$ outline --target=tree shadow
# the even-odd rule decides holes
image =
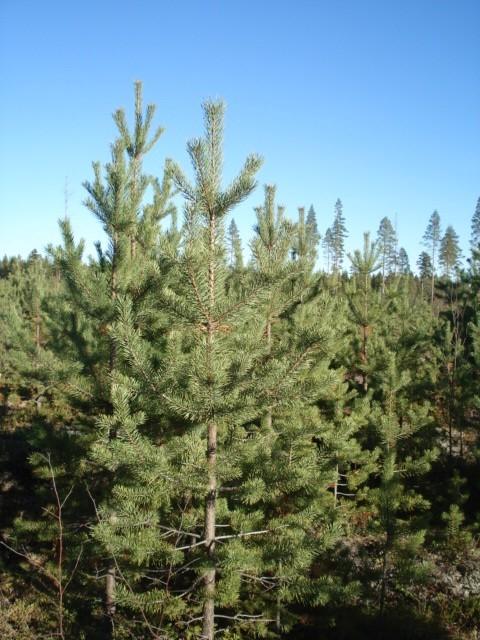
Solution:
[[[327,607],[321,610],[311,611],[302,616],[302,623],[297,625],[284,637],[293,640],[433,640],[453,640],[454,636],[439,622],[428,616],[422,616],[412,608],[400,607],[393,609],[386,610],[382,618],[377,615],[367,612],[358,607]]]

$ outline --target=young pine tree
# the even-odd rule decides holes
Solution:
[[[218,454],[223,458],[223,449],[228,439],[228,406],[235,402],[226,392],[232,363],[229,354],[230,335],[232,331],[228,302],[225,298],[225,271],[222,227],[226,214],[248,196],[256,186],[255,177],[262,161],[256,155],[249,156],[239,175],[224,192],[221,185],[222,171],[223,105],[211,102],[205,104],[205,138],[192,141],[188,147],[196,179],[195,184],[191,185],[178,166],[172,163],[170,168],[175,184],[186,200],[192,223],[192,233],[185,255],[186,268],[190,268],[190,281],[193,306],[193,323],[201,330],[192,351],[193,386],[187,396],[184,411],[205,426],[206,454],[206,481],[204,503],[204,527],[203,534],[206,558],[205,568],[201,576],[204,588],[201,638],[213,640],[215,632],[215,603],[217,599],[217,555],[216,551],[219,475]]]
[[[79,381],[80,393],[88,398],[91,406],[99,412],[97,439],[115,441],[118,434],[118,413],[124,415],[124,400],[117,380],[123,366],[112,330],[117,319],[119,300],[127,296],[133,301],[135,311],[140,314],[148,296],[150,283],[157,271],[155,260],[159,234],[159,221],[172,210],[169,205],[169,180],[159,183],[143,173],[142,164],[144,157],[159,139],[163,129],[158,128],[150,135],[155,106],[149,105],[143,113],[141,83],[135,83],[135,123],[132,132],[128,128],[123,110],[115,112],[114,119],[120,135],[111,148],[111,161],[105,166],[103,175],[100,163],[93,163],[94,180],[84,184],[88,194],[85,204],[101,223],[108,240],[108,247],[106,251],[97,243],[97,258],[87,265],[82,261],[83,243],[76,246],[68,219],[61,222],[65,246],[55,253],[66,282],[71,306],[81,313],[81,325],[73,328],[72,339],[77,346],[78,356],[83,365]],[[94,445],[92,452],[92,460],[98,484],[90,489],[99,509],[110,509],[114,518],[113,495],[114,479]],[[96,537],[110,558],[106,569],[105,602],[105,634],[113,634],[113,620],[117,607],[117,566],[108,544],[101,538],[101,528],[96,531]],[[149,204],[144,201],[149,184],[153,187],[153,201]]]
[[[269,407],[262,423],[262,452],[260,458],[252,462],[247,475],[262,489],[257,505],[263,509],[269,528],[277,533],[268,538],[264,551],[264,580],[270,580],[271,588],[267,593],[257,589],[256,598],[264,602],[264,608],[274,620],[277,633],[290,629],[298,619],[292,607],[295,603],[316,606],[324,604],[340,593],[345,597],[352,592],[353,584],[342,585],[340,577],[318,569],[340,540],[348,518],[348,507],[343,497],[347,491],[353,491],[366,479],[366,460],[354,436],[362,423],[358,412],[346,413],[345,405],[350,399],[342,370],[332,370],[331,365],[337,349],[342,305],[319,293],[317,276],[313,273],[314,255],[305,236],[301,210],[299,224],[294,228],[283,219],[283,210],[275,212],[273,187],[266,187],[265,204],[257,209],[257,236],[252,243],[253,267],[260,281],[269,283],[265,337],[269,356],[299,364],[307,356],[310,364],[302,367],[288,391],[288,401]],[[293,234],[297,249],[293,263],[288,262],[288,249]]]
[[[423,449],[422,440],[416,443],[415,435],[430,422],[427,405],[413,405],[404,393],[409,383],[409,374],[405,371],[399,372],[393,353],[387,353],[386,363],[380,388],[381,398],[373,404],[370,420],[378,431],[380,455],[379,460],[379,487],[370,490],[370,499],[376,513],[372,528],[380,535],[380,565],[378,574],[379,590],[379,612],[383,615],[388,599],[389,589],[402,585],[406,586],[426,576],[427,566],[419,562],[421,549],[425,535],[421,514],[429,507],[429,503],[412,487],[408,487],[408,479],[426,474],[437,454],[434,449]]]
[[[286,220],[283,207],[275,205],[276,187],[272,185],[266,185],[264,191],[264,205],[255,208],[257,223],[254,228],[256,234],[251,243],[252,259],[253,268],[259,279],[268,290],[266,304],[265,333],[267,349],[271,349],[272,335],[272,327],[286,306],[285,295],[281,288],[285,286],[286,280],[293,271],[288,261],[289,251],[293,245],[292,256],[294,260],[301,260],[307,253],[307,241],[302,213],[300,223],[295,237],[293,225]],[[271,425],[271,414],[267,414],[267,422]]]
[[[369,372],[371,365],[369,361],[369,341],[374,325],[378,319],[380,310],[377,292],[372,289],[372,274],[380,268],[380,251],[375,242],[371,242],[369,233],[364,233],[364,245],[362,251],[358,250],[348,256],[352,266],[353,278],[346,291],[353,326],[358,327],[358,332],[354,337],[354,359],[356,360],[357,376],[365,393],[368,389]]]
[[[242,173],[225,192],[221,190],[222,107],[217,103],[206,104],[206,137],[189,144],[197,183],[191,185],[177,166],[171,166],[174,180],[186,199],[190,229],[180,267],[186,278],[168,295],[172,310],[189,327],[186,335],[179,325],[178,330],[191,345],[183,357],[185,370],[175,374],[171,391],[165,394],[172,411],[192,422],[193,429],[206,440],[207,454],[203,473],[206,485],[202,496],[195,488],[195,503],[204,509],[203,537],[198,546],[205,547],[199,575],[203,583],[202,637],[211,640],[216,630],[216,621],[229,620],[240,629],[249,619],[257,621],[256,633],[265,633],[271,605],[278,614],[282,602],[296,598],[295,579],[301,580],[315,555],[315,540],[308,540],[309,531],[324,523],[325,515],[319,505],[308,508],[301,489],[310,485],[325,501],[324,468],[315,466],[316,450],[299,421],[293,422],[297,407],[307,407],[315,397],[309,392],[327,386],[332,376],[325,353],[331,353],[328,344],[332,326],[327,313],[310,313],[302,322],[282,323],[285,314],[303,314],[302,293],[310,287],[303,249],[294,263],[288,263],[288,252],[292,244],[293,230],[275,206],[273,187],[266,187],[264,206],[257,208],[257,235],[252,244],[253,266],[252,285],[242,299],[230,300],[226,288],[226,266],[222,224],[225,214],[252,191],[259,162],[255,156],[248,159]],[[271,603],[258,591],[281,585],[280,598]],[[290,472],[280,471],[277,459],[290,460]],[[310,462],[301,466],[295,457],[304,450]],[[286,514],[281,506],[288,495],[291,505]],[[230,532],[219,536],[218,525]]]
[[[84,444],[72,424],[79,415],[66,403],[62,389],[63,377],[70,365],[61,361],[56,353],[55,310],[63,304],[63,290],[58,285],[51,263],[33,251],[27,261],[14,265],[8,277],[0,281],[0,363],[3,395],[1,453],[3,473],[2,490],[6,492],[2,507],[2,545],[13,563],[18,560],[21,570],[13,581],[20,594],[17,605],[35,603],[32,637],[49,633],[65,638],[79,619],[82,606],[79,592],[86,584],[76,574],[87,536],[84,531],[75,531],[66,523],[86,521],[85,501],[78,500],[77,484],[80,477],[79,462],[85,454]]]

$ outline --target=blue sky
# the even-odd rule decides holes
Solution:
[[[157,121],[167,129],[145,167],[160,175],[165,157],[173,157],[186,167],[185,142],[202,131],[201,103],[207,97],[221,97],[227,102],[226,135],[226,178],[231,177],[248,152],[260,152],[265,158],[258,191],[234,214],[244,239],[249,236],[254,222],[253,206],[262,202],[262,183],[277,183],[279,201],[293,218],[298,206],[314,204],[321,233],[331,223],[335,198],[342,198],[349,231],[348,249],[360,246],[364,229],[375,233],[382,216],[397,217],[399,238],[414,262],[421,248],[420,241],[432,210],[439,210],[443,225],[453,224],[467,250],[471,218],[480,189],[480,0],[316,0],[219,0],[130,2],[105,0],[74,2],[3,0],[0,6],[0,66],[3,90],[0,105],[0,254],[23,254],[59,240],[57,220],[63,215],[65,177],[69,182],[69,212],[76,234],[91,243],[102,235],[98,224],[83,206],[83,180],[91,178],[91,160],[108,161],[109,145],[116,134],[110,113],[120,105],[131,111],[134,79],[144,80],[145,101],[157,103]]]

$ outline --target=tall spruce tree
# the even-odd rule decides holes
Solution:
[[[478,198],[474,214],[473,213],[471,224],[471,243],[472,249],[478,249],[480,242],[480,198]]]
[[[382,280],[382,286],[384,290],[386,276],[395,271],[397,262],[397,239],[395,230],[389,218],[384,216],[381,221],[377,233],[377,239],[376,243],[380,253]]]
[[[312,247],[314,247],[317,252],[317,246],[319,242],[321,237],[318,228],[317,218],[315,210],[312,204],[308,211],[306,221],[306,225],[307,231]]]
[[[399,273],[403,275],[407,275],[411,273],[409,259],[408,255],[405,249],[401,246],[398,253],[398,265]]]
[[[461,253],[458,236],[452,226],[448,226],[441,241],[439,253],[439,261],[443,269],[444,274],[447,279],[450,279],[460,265]]]
[[[298,212],[297,233],[292,245],[291,255],[293,260],[297,260],[300,255],[306,255],[307,249],[307,230],[305,222],[305,207],[299,207]]]
[[[328,228],[325,233],[322,243],[323,248],[326,271],[328,273],[330,272],[332,261],[332,255],[333,251],[332,244],[332,233],[331,228]]]
[[[344,256],[344,243],[347,236],[347,231],[345,223],[345,218],[343,214],[343,205],[341,200],[337,199],[334,209],[335,209],[334,218],[331,228],[332,263],[333,272],[338,275],[342,268]]]
[[[312,233],[317,234],[318,236],[319,233],[316,213],[313,204],[312,204],[309,209],[307,214],[306,223],[309,227]]]
[[[431,216],[426,230],[423,237],[424,245],[429,248],[429,252],[431,267],[431,302],[433,306],[436,268],[438,257],[438,253],[441,240],[441,234],[440,217],[437,211],[434,211]]]
[[[419,256],[417,263],[420,278],[425,279],[431,279],[433,271],[432,267],[431,258],[427,252],[422,252]]]
[[[294,260],[309,260],[313,263],[315,262],[317,255],[317,247],[319,239],[319,233],[314,231],[315,225],[314,225],[305,221],[305,211],[303,207],[298,208],[298,218],[297,227],[292,249],[292,256]]]
[[[234,219],[232,219],[229,226],[228,233],[229,259],[229,264],[236,270],[242,270],[244,265],[243,264],[243,258],[242,245],[240,235],[236,224]]]

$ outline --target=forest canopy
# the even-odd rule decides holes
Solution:
[[[49,246],[45,257],[35,250],[25,259],[5,256],[0,265],[0,514],[0,637],[7,639],[57,638],[248,639],[476,638],[480,609],[479,501],[480,479],[480,199],[473,206],[471,249],[463,264],[458,235],[434,210],[426,226],[423,251],[415,262],[399,244],[395,224],[384,216],[375,235],[366,232],[353,253],[345,253],[348,217],[340,198],[332,206],[332,224],[321,236],[314,207],[299,207],[293,221],[278,201],[276,185],[257,186],[260,155],[248,155],[229,184],[222,176],[224,105],[214,100],[203,104],[204,132],[186,146],[192,167],[185,169],[170,159],[157,177],[144,171],[144,157],[162,140],[153,105],[143,106],[141,84],[136,82],[133,124],[122,109],[113,113],[117,132],[107,164],[93,163],[92,177],[84,183],[86,209],[96,218],[107,239],[88,257],[67,216],[60,221],[62,244]],[[247,252],[235,221],[237,206],[253,193],[259,199]]]

